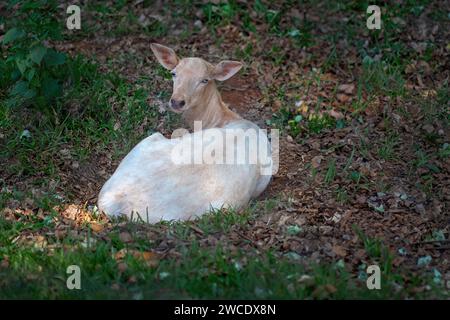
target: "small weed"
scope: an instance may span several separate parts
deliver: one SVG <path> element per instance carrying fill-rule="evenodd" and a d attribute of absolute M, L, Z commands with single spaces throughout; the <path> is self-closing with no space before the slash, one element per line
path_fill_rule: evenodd
<path fill-rule="evenodd" d="M 383 273 L 388 278 L 392 270 L 392 262 L 394 258 L 393 254 L 390 251 L 383 243 L 380 239 L 373 239 L 367 236 L 359 227 L 354 225 L 353 229 L 359 238 L 363 243 L 365 249 L 368 256 L 375 260 L 377 262 L 381 264 L 380 266 Z"/>
<path fill-rule="evenodd" d="M 395 151 L 395 147 L 397 146 L 398 142 L 398 135 L 394 133 L 390 133 L 392 134 L 387 135 L 383 141 L 382 140 L 382 144 L 378 149 L 378 156 L 383 159 L 387 160 L 391 160 L 397 158 Z"/>
<path fill-rule="evenodd" d="M 348 202 L 349 200 L 349 196 L 346 189 L 342 188 L 338 188 L 336 191 L 336 199 L 340 204 L 344 204 Z"/>
<path fill-rule="evenodd" d="M 19 7 L 12 19 L 8 21 L 11 26 L 2 39 L 2 43 L 6 48 L 7 59 L 0 61 L 0 69 L 2 73 L 0 84 L 0 90 L 8 90 L 8 98 L 5 103 L 9 107 L 15 107 L 27 105 L 33 105 L 43 109 L 57 97 L 61 96 L 64 84 L 68 77 L 66 55 L 47 47 L 44 43 L 44 39 L 61 39 L 61 28 L 56 17 L 56 2 L 48 1 L 37 7 L 28 1 Z"/>
<path fill-rule="evenodd" d="M 330 160 L 329 159 L 327 171 L 324 178 L 324 182 L 327 184 L 329 184 L 334 181 L 334 180 L 336 176 L 336 161 L 334 158 Z"/>
<path fill-rule="evenodd" d="M 363 70 L 362 79 L 365 90 L 370 94 L 374 93 L 385 94 L 392 96 L 400 96 L 404 94 L 404 86 L 405 82 L 401 75 L 399 68 L 388 64 L 382 61 L 375 61 L 367 55 L 363 60 Z"/>

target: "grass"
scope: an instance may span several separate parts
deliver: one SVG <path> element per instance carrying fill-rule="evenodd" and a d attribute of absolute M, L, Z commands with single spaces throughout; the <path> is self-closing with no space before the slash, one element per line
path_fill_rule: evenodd
<path fill-rule="evenodd" d="M 381 145 L 378 149 L 378 153 L 379 157 L 385 160 L 388 160 L 395 159 L 396 155 L 395 148 L 398 143 L 398 138 L 396 134 L 394 133 L 390 133 L 382 140 L 382 144 Z"/>
<path fill-rule="evenodd" d="M 54 103 L 51 110 L 46 110 L 39 119 L 34 118 L 34 114 L 25 110 L 25 115 L 3 104 L 0 106 L 7 143 L 0 153 L 0 158 L 3 162 L 15 156 L 19 159 L 17 163 L 7 169 L 9 173 L 21 176 L 28 176 L 40 172 L 52 176 L 55 172 L 56 161 L 61 161 L 61 148 L 70 143 L 71 147 L 68 151 L 67 157 L 77 161 L 85 161 L 93 150 L 101 151 L 111 147 L 119 152 L 116 157 L 121 157 L 146 135 L 148 130 L 152 128 L 158 119 L 158 113 L 147 108 L 147 94 L 145 90 L 131 87 L 125 80 L 113 73 L 107 75 L 98 73 L 97 66 L 84 58 L 78 57 L 71 64 L 71 69 L 76 70 L 73 80 L 73 86 L 59 99 Z M 28 131 L 30 135 L 24 136 L 24 130 Z M 147 118 L 147 123 L 143 125 L 142 120 Z"/>
<path fill-rule="evenodd" d="M 330 184 L 335 179 L 336 173 L 336 164 L 335 159 L 331 159 L 328 163 L 328 165 L 326 173 L 324 178 L 324 182 L 327 184 Z"/>

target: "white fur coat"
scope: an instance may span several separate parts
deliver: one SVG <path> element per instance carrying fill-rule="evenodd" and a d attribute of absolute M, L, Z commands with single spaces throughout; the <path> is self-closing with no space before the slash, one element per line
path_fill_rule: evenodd
<path fill-rule="evenodd" d="M 241 208 L 247 204 L 251 198 L 257 197 L 266 187 L 270 181 L 271 175 L 267 173 L 267 168 L 271 173 L 271 159 L 269 150 L 269 161 L 258 158 L 256 163 L 238 164 L 208 164 L 174 163 L 175 149 L 192 142 L 198 135 L 207 133 L 211 130 L 219 130 L 223 133 L 229 129 L 253 129 L 261 133 L 258 127 L 250 121 L 244 120 L 237 120 L 221 128 L 214 128 L 195 132 L 176 139 L 168 139 L 158 133 L 152 135 L 141 141 L 122 161 L 115 172 L 103 187 L 99 195 L 98 206 L 100 210 L 112 216 L 124 215 L 134 219 L 141 219 L 146 222 L 155 223 L 161 220 L 187 220 L 201 215 L 213 208 L 231 207 L 237 209 Z M 271 149 L 266 133 L 257 135 L 259 146 Z M 221 145 L 216 145 L 217 150 L 221 150 Z M 236 153 L 243 152 L 234 148 Z M 264 165 L 266 173 L 262 174 Z"/>

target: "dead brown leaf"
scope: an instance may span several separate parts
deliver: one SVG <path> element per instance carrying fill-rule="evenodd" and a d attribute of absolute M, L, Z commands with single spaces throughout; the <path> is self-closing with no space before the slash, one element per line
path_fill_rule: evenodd
<path fill-rule="evenodd" d="M 8 268 L 10 264 L 9 263 L 9 259 L 6 255 L 1 262 L 0 264 L 0 268 Z"/>
<path fill-rule="evenodd" d="M 139 253 L 138 257 L 143 259 L 149 267 L 156 267 L 159 265 L 160 259 L 160 255 L 154 252 L 147 251 Z"/>
<path fill-rule="evenodd" d="M 353 84 L 343 84 L 338 87 L 338 92 L 344 93 L 348 95 L 352 95 L 354 91 L 355 87 L 355 85 Z"/>
<path fill-rule="evenodd" d="M 344 117 L 344 115 L 340 112 L 333 109 L 332 110 L 328 110 L 327 112 L 329 115 L 337 120 L 345 118 Z"/>
<path fill-rule="evenodd" d="M 334 245 L 332 248 L 333 252 L 340 257 L 345 257 L 347 254 L 347 250 L 343 247 L 338 245 Z"/>
<path fill-rule="evenodd" d="M 128 265 L 124 262 L 119 262 L 117 266 L 119 271 L 119 272 L 123 273 L 124 272 L 128 269 Z"/>
<path fill-rule="evenodd" d="M 126 255 L 127 253 L 127 249 L 123 248 L 125 249 L 122 249 L 115 253 L 114 258 L 115 260 L 119 260 L 123 259 Z"/>

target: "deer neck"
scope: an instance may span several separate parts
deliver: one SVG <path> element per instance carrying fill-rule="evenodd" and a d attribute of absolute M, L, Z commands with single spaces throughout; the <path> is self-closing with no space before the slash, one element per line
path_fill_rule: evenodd
<path fill-rule="evenodd" d="M 201 102 L 188 109 L 183 115 L 184 121 L 193 128 L 194 121 L 201 121 L 203 129 L 218 127 L 222 127 L 231 122 L 241 119 L 239 115 L 229 109 L 226 103 L 224 103 L 218 90 L 214 82 L 206 93 Z"/>

